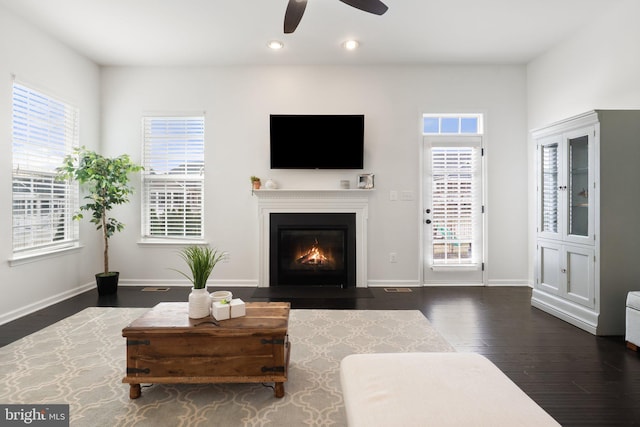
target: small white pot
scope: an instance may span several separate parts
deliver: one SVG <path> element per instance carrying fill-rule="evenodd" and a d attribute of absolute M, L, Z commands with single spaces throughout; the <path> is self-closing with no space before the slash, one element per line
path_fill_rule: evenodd
<path fill-rule="evenodd" d="M 228 291 L 214 291 L 214 292 L 210 294 L 211 300 L 211 302 L 222 301 L 227 300 L 225 301 L 230 302 L 232 299 L 232 292 Z"/>

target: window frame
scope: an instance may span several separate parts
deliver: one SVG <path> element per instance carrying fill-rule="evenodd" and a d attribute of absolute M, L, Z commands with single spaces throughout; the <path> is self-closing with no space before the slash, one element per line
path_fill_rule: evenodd
<path fill-rule="evenodd" d="M 56 181 L 56 169 L 79 142 L 80 111 L 77 107 L 59 97 L 28 84 L 14 80 L 12 86 L 11 146 L 12 164 L 12 241 L 12 253 L 9 263 L 14 265 L 79 248 L 79 223 L 72 218 L 79 207 L 79 185 L 74 181 Z"/>
<path fill-rule="evenodd" d="M 203 113 L 177 113 L 165 114 L 149 113 L 142 116 L 142 162 L 144 169 L 141 175 L 142 180 L 141 211 L 141 231 L 140 244 L 174 244 L 181 245 L 187 243 L 202 244 L 205 240 L 205 196 L 205 157 L 206 121 Z M 152 219 L 152 207 L 167 198 L 157 198 L 164 188 L 171 197 L 172 211 L 183 218 L 173 220 L 173 224 L 182 222 L 179 234 L 171 235 L 172 225 L 172 221 L 167 214 L 162 222 L 160 218 L 156 220 Z M 187 128 L 191 125 L 200 126 L 201 133 L 191 133 L 187 130 L 180 136 L 163 133 L 154 134 L 152 128 L 155 124 L 163 123 L 167 126 L 177 126 L 181 123 Z M 183 144 L 184 157 L 171 154 L 170 143 Z M 186 185 L 197 191 L 190 193 L 186 190 L 172 192 L 166 189 L 175 188 L 185 188 Z M 161 149 L 151 156 L 153 139 L 158 148 L 165 144 L 165 150 Z M 188 213 L 187 206 L 194 206 L 193 199 L 196 203 L 195 218 Z M 166 173 L 157 174 L 155 166 L 165 165 Z M 182 174 L 173 169 L 168 169 L 170 164 L 177 163 L 176 169 L 183 167 Z M 194 156 L 200 164 L 195 168 L 188 167 L 188 163 L 194 161 Z M 152 229 L 159 226 L 163 228 L 161 233 L 155 234 Z M 188 234 L 189 227 L 198 233 Z M 189 225 L 192 218 L 197 220 L 196 224 Z M 151 200 L 155 197 L 155 203 Z"/>
<path fill-rule="evenodd" d="M 437 135 L 441 136 L 460 135 L 475 136 L 484 134 L 484 115 L 481 113 L 437 113 L 433 114 L 429 113 L 424 113 L 422 119 L 422 135 Z M 467 132 L 463 131 L 463 121 L 466 119 L 476 119 L 476 132 Z M 443 132 L 443 123 L 458 119 L 457 131 L 453 132 Z M 434 120 L 438 120 L 438 132 L 433 132 L 425 131 L 425 123 L 427 119 Z"/>

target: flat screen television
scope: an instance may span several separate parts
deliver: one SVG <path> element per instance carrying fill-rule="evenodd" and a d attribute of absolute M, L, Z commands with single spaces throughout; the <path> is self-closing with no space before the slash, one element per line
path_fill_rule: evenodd
<path fill-rule="evenodd" d="M 364 115 L 281 115 L 271 114 L 270 119 L 270 155 L 271 169 L 363 169 L 364 145 Z"/>

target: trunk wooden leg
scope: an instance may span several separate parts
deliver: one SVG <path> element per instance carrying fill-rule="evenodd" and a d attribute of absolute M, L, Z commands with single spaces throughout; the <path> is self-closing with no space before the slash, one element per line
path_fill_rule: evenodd
<path fill-rule="evenodd" d="M 626 344 L 627 348 L 637 352 L 638 350 L 638 346 L 632 343 L 627 341 Z"/>
<path fill-rule="evenodd" d="M 275 396 L 276 398 L 280 398 L 284 397 L 285 392 L 284 391 L 284 383 L 282 382 L 276 382 L 275 385 Z"/>
<path fill-rule="evenodd" d="M 130 399 L 136 399 L 140 397 L 141 395 L 141 385 L 139 384 L 130 384 Z"/>

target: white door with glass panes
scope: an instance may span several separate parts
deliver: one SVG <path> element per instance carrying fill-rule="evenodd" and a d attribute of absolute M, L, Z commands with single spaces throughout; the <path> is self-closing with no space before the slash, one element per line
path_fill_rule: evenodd
<path fill-rule="evenodd" d="M 424 244 L 423 277 L 425 285 L 473 285 L 483 284 L 483 209 L 482 136 L 477 134 L 471 135 L 460 134 L 454 135 L 439 134 L 441 135 L 425 135 L 423 139 L 423 240 Z"/>

